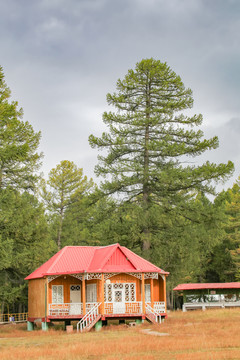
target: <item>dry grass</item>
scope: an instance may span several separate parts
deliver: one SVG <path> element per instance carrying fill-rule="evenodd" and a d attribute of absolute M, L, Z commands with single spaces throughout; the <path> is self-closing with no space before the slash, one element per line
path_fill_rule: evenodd
<path fill-rule="evenodd" d="M 31 332 L 26 332 L 26 325 L 0 327 L 0 359 L 16 360 L 39 359 L 76 360 L 135 360 L 139 359 L 150 360 L 180 360 L 184 359 L 199 360 L 223 360 L 240 359 L 240 309 L 210 310 L 205 312 L 197 311 L 185 313 L 179 312 L 171 313 L 165 323 L 160 326 L 154 326 L 147 323 L 130 329 L 124 326 L 110 326 L 97 333 L 93 332 L 81 334 L 66 334 L 65 332 L 52 330 L 48 332 L 37 331 Z M 165 337 L 144 334 L 141 330 L 148 329 L 155 331 L 171 334 Z"/>

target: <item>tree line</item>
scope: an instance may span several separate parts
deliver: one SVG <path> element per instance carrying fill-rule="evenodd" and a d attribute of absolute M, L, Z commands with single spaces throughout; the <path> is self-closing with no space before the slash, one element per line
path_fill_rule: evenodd
<path fill-rule="evenodd" d="M 11 93 L 5 82 L 3 70 L 0 66 L 0 294 L 1 312 L 19 312 L 27 310 L 27 285 L 24 278 L 44 262 L 58 250 L 67 245 L 106 245 L 118 242 L 169 272 L 168 287 L 169 303 L 173 302 L 172 288 L 182 282 L 219 282 L 240 280 L 240 180 L 236 181 L 232 188 L 217 194 L 215 189 L 217 182 L 226 180 L 233 174 L 234 166 L 230 160 L 227 164 L 216 164 L 208 162 L 198 165 L 195 158 L 205 152 L 218 147 L 218 138 L 205 139 L 200 127 L 203 121 L 201 114 L 189 116 L 189 110 L 193 105 L 192 91 L 185 87 L 180 77 L 165 63 L 152 59 L 143 59 L 121 79 L 117 81 L 116 92 L 107 95 L 107 101 L 113 110 L 104 113 L 103 118 L 108 130 L 101 137 L 89 136 L 90 145 L 99 151 L 99 161 L 95 168 L 96 175 L 101 177 L 102 181 L 98 187 L 73 161 L 63 160 L 53 168 L 44 180 L 40 173 L 43 154 L 39 153 L 40 132 L 35 132 L 31 124 L 23 120 L 23 112 L 16 101 L 11 101 Z M 214 195 L 214 201 L 209 201 L 209 195 Z"/>

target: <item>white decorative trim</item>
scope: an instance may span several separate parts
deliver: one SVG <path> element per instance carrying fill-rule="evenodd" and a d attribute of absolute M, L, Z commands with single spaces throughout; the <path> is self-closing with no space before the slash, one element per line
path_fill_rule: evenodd
<path fill-rule="evenodd" d="M 158 273 L 145 273 L 144 275 L 144 279 L 158 279 Z"/>
<path fill-rule="evenodd" d="M 159 277 L 160 275 L 164 282 L 165 280 L 165 275 L 159 274 Z"/>
<path fill-rule="evenodd" d="M 77 278 L 77 279 L 82 281 L 83 278 L 83 274 L 70 274 L 71 276 Z"/>
<path fill-rule="evenodd" d="M 135 277 L 141 280 L 142 278 L 142 273 L 127 273 L 127 274 Z"/>
<path fill-rule="evenodd" d="M 49 276 L 47 277 L 48 283 L 49 283 L 60 276 L 62 275 L 51 275 L 53 276 Z"/>
<path fill-rule="evenodd" d="M 110 279 L 109 278 L 114 276 L 118 274 L 119 273 L 105 273 L 104 276 L 104 280 Z"/>
<path fill-rule="evenodd" d="M 85 278 L 86 280 L 99 279 L 100 281 L 101 277 L 101 273 L 88 273 L 85 275 Z"/>

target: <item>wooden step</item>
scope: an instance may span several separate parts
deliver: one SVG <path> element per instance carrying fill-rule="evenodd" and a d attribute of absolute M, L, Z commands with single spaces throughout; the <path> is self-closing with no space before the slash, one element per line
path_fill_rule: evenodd
<path fill-rule="evenodd" d="M 100 314 L 98 315 L 97 315 L 95 319 L 90 323 L 92 324 L 90 324 L 82 330 L 84 331 L 82 332 L 87 332 L 91 330 L 96 323 L 100 320 L 101 316 Z"/>

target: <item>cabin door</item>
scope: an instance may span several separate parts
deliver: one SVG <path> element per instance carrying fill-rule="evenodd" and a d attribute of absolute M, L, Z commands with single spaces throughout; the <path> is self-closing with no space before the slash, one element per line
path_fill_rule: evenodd
<path fill-rule="evenodd" d="M 76 315 L 81 314 L 81 289 L 80 285 L 71 285 L 70 288 L 70 310 L 69 314 L 72 315 Z"/>
<path fill-rule="evenodd" d="M 124 288 L 120 289 L 120 288 L 116 289 L 113 289 L 113 313 L 116 314 L 124 314 L 125 312 L 125 295 Z"/>

